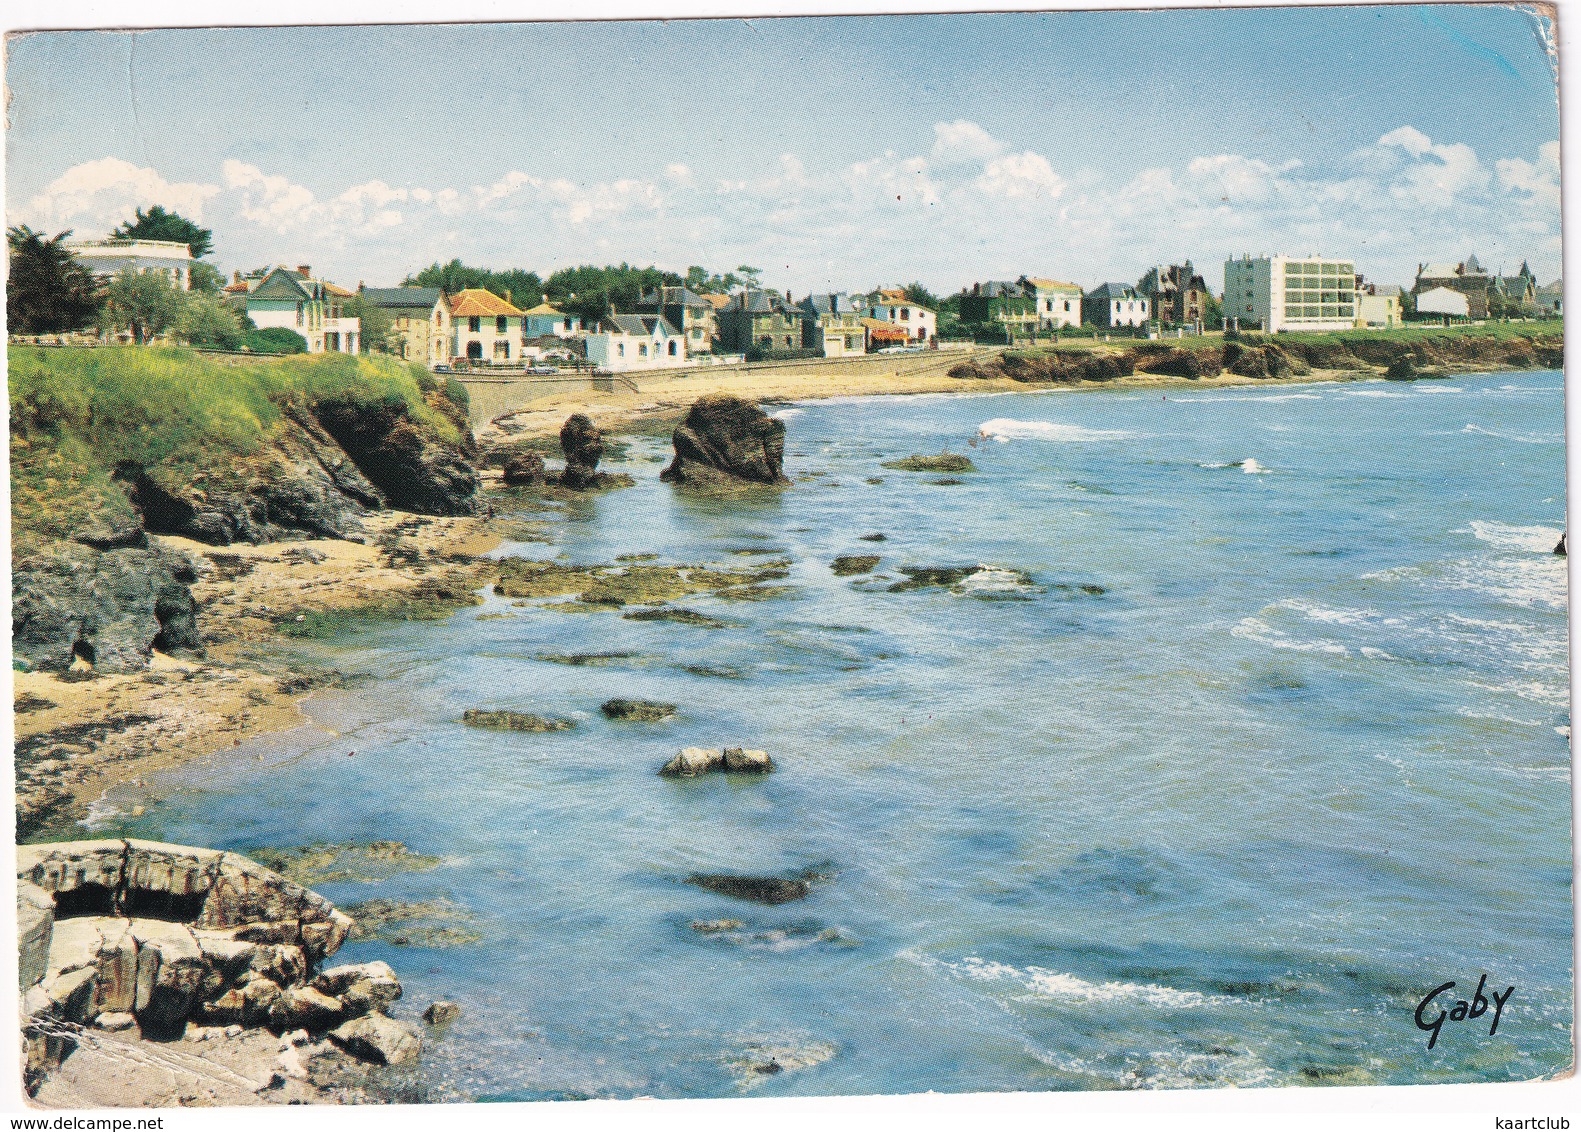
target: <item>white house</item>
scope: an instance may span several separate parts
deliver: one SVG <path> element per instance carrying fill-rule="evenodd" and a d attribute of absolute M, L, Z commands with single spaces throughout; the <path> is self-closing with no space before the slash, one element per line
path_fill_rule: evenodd
<path fill-rule="evenodd" d="M 190 290 L 190 270 L 193 259 L 189 245 L 178 241 L 111 239 L 66 241 L 64 245 L 89 271 L 105 282 L 125 271 L 137 273 L 158 272 L 166 275 L 179 290 Z"/>
<path fill-rule="evenodd" d="M 1446 287 L 1438 286 L 1419 293 L 1416 297 L 1416 309 L 1419 314 L 1431 314 L 1465 318 L 1470 316 L 1470 299 L 1463 293 Z"/>
<path fill-rule="evenodd" d="M 602 320 L 597 330 L 589 333 L 586 339 L 588 360 L 597 366 L 612 372 L 685 366 L 689 360 L 685 336 L 663 316 L 650 314 L 637 315 L 611 315 Z"/>
<path fill-rule="evenodd" d="M 305 338 L 308 353 L 336 352 L 357 353 L 360 348 L 360 318 L 342 316 L 342 302 L 352 297 L 353 293 L 330 282 L 312 277 L 309 265 L 302 265 L 293 270 L 282 265 L 272 269 L 256 280 L 246 281 L 245 312 L 259 330 L 280 326 Z"/>
<path fill-rule="evenodd" d="M 473 363 L 508 364 L 520 361 L 523 312 L 508 300 L 481 288 L 466 288 L 451 298 L 451 325 L 454 336 L 451 347 L 454 357 Z"/>
<path fill-rule="evenodd" d="M 936 312 L 908 299 L 904 291 L 896 289 L 881 289 L 868 297 L 867 316 L 872 319 L 887 322 L 904 330 L 909 341 L 914 344 L 925 344 L 936 335 Z"/>
<path fill-rule="evenodd" d="M 1033 299 L 1037 328 L 1045 330 L 1079 326 L 1082 320 L 1083 289 L 1077 284 L 1056 280 L 1023 276 L 1019 283 L 1027 296 Z"/>

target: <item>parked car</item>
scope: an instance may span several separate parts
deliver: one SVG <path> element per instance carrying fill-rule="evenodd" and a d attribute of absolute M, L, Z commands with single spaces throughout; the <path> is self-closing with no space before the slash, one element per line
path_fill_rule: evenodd
<path fill-rule="evenodd" d="M 433 372 L 445 374 L 451 374 L 455 372 L 450 365 L 441 363 L 435 366 Z"/>
<path fill-rule="evenodd" d="M 559 372 L 557 367 L 544 365 L 536 365 L 528 368 L 525 372 L 529 375 L 554 375 Z"/>

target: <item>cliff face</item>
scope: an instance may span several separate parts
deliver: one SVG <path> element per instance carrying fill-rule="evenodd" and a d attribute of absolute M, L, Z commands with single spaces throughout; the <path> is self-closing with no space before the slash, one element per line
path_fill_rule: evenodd
<path fill-rule="evenodd" d="M 179 351 L 15 351 L 11 432 L 13 448 L 13 650 L 16 658 L 33 669 L 64 670 L 80 660 L 101 671 L 126 672 L 145 667 L 153 649 L 201 651 L 192 594 L 193 566 L 183 554 L 150 546 L 148 535 L 175 535 L 212 545 L 267 542 L 292 537 L 356 538 L 359 515 L 388 508 L 437 515 L 476 514 L 480 479 L 469 458 L 477 452 L 464 416 L 425 376 L 397 365 L 352 359 L 251 363 L 252 369 L 223 370 L 211 360 Z"/>

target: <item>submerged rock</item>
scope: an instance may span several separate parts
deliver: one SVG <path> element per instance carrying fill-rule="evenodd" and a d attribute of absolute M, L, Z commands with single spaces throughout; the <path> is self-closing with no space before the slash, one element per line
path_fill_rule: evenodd
<path fill-rule="evenodd" d="M 785 423 L 768 416 L 752 402 L 724 394 L 710 394 L 698 399 L 673 435 L 674 460 L 660 475 L 667 482 L 709 485 L 740 483 L 782 485 L 790 482 L 783 474 Z"/>
<path fill-rule="evenodd" d="M 748 1045 L 742 1055 L 730 1063 L 736 1071 L 741 1089 L 752 1089 L 767 1078 L 786 1072 L 793 1072 L 813 1067 L 836 1056 L 837 1049 L 832 1043 L 812 1041 L 795 1044 L 784 1042 L 756 1042 Z"/>
<path fill-rule="evenodd" d="M 884 462 L 882 466 L 896 470 L 911 471 L 955 472 L 974 472 L 978 470 L 972 461 L 966 456 L 946 452 L 935 455 L 914 455 L 898 460 Z"/>
<path fill-rule="evenodd" d="M 684 608 L 658 608 L 656 609 L 644 609 L 623 613 L 623 619 L 638 621 L 661 622 L 670 622 L 704 628 L 715 629 L 727 628 L 739 623 L 726 621 Z"/>
<path fill-rule="evenodd" d="M 677 706 L 669 703 L 620 699 L 610 699 L 601 705 L 601 710 L 605 716 L 611 719 L 647 722 L 659 722 L 673 717 L 677 711 Z"/>
<path fill-rule="evenodd" d="M 690 875 L 685 882 L 726 896 L 769 905 L 774 905 L 802 899 L 809 895 L 810 887 L 807 881 L 802 879 L 729 874 L 699 874 Z"/>
<path fill-rule="evenodd" d="M 830 568 L 836 576 L 853 576 L 870 573 L 881 562 L 881 555 L 843 555 L 835 557 Z"/>
<path fill-rule="evenodd" d="M 1567 556 L 1567 532 L 1562 534 L 1552 553 L 1559 556 Z"/>
<path fill-rule="evenodd" d="M 464 712 L 463 721 L 468 726 L 482 728 L 528 732 L 550 732 L 573 729 L 576 723 L 572 720 L 543 717 L 535 714 L 501 710 L 468 709 Z"/>
<path fill-rule="evenodd" d="M 889 584 L 887 592 L 903 592 L 932 588 L 943 588 L 958 596 L 968 596 L 986 600 L 1027 600 L 1041 590 L 1026 572 L 1011 568 L 980 565 L 972 566 L 930 567 L 901 567 L 898 571 L 906 576 L 905 580 Z"/>
<path fill-rule="evenodd" d="M 461 1013 L 461 1008 L 457 1003 L 446 1001 L 434 1001 L 424 1012 L 422 1016 L 425 1023 L 431 1026 L 440 1026 L 447 1025 L 458 1019 Z"/>

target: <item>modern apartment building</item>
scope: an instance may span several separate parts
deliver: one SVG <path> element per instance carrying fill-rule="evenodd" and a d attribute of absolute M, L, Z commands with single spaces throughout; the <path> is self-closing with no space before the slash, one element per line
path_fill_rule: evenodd
<path fill-rule="evenodd" d="M 1246 254 L 1226 261 L 1224 313 L 1226 327 L 1272 332 L 1340 330 L 1354 327 L 1356 315 L 1354 263 L 1347 260 L 1277 256 L 1252 257 Z"/>

